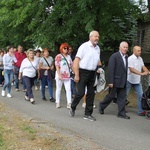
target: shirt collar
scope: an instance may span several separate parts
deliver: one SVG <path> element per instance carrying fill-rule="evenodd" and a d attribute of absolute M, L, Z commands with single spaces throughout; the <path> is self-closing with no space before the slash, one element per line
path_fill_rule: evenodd
<path fill-rule="evenodd" d="M 97 48 L 99 46 L 97 45 L 94 47 L 90 40 L 89 39 L 88 43 L 90 47 L 92 47 Z"/>
<path fill-rule="evenodd" d="M 126 56 L 127 55 L 123 55 L 120 50 L 119 51 L 121 55 L 121 56 L 125 58 Z"/>

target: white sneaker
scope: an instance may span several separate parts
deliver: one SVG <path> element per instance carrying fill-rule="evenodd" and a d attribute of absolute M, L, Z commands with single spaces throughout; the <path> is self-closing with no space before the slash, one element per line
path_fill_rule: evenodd
<path fill-rule="evenodd" d="M 56 108 L 60 108 L 60 103 L 56 103 Z"/>
<path fill-rule="evenodd" d="M 83 103 L 82 106 L 84 109 L 86 107 L 86 103 Z"/>
<path fill-rule="evenodd" d="M 35 86 L 35 89 L 36 91 L 39 90 L 37 86 Z"/>
<path fill-rule="evenodd" d="M 7 95 L 8 98 L 11 98 L 12 96 L 9 92 Z"/>
<path fill-rule="evenodd" d="M 33 98 L 30 98 L 30 102 L 33 104 L 35 101 Z"/>
<path fill-rule="evenodd" d="M 6 91 L 2 90 L 1 94 L 4 98 L 5 94 L 5 92 Z"/>
<path fill-rule="evenodd" d="M 71 103 L 68 103 L 67 106 L 68 109 L 72 108 L 71 107 Z"/>

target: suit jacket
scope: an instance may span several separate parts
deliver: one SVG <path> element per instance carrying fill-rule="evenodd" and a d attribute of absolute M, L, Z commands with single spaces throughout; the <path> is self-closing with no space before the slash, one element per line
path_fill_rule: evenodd
<path fill-rule="evenodd" d="M 127 78 L 127 70 L 128 66 L 127 55 L 125 59 L 126 59 L 126 67 L 124 64 L 123 59 L 119 51 L 111 55 L 110 60 L 109 58 L 108 71 L 108 82 L 109 84 L 113 84 L 114 87 L 119 88 L 124 88 L 126 86 Z"/>

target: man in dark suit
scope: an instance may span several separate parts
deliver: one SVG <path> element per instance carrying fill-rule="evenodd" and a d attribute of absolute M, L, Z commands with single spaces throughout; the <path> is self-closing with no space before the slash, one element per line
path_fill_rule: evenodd
<path fill-rule="evenodd" d="M 116 94 L 117 94 L 118 113 L 118 116 L 119 118 L 130 119 L 130 117 L 126 115 L 125 109 L 126 101 L 126 91 L 127 73 L 128 64 L 127 61 L 127 56 L 126 54 L 128 50 L 128 43 L 123 41 L 123 42 L 120 43 L 119 51 L 111 55 L 110 60 L 109 58 L 108 71 L 108 77 L 109 93 L 107 94 L 102 102 L 100 102 L 99 106 L 99 110 L 100 114 L 104 114 L 104 110 L 112 101 L 114 99 Z"/>

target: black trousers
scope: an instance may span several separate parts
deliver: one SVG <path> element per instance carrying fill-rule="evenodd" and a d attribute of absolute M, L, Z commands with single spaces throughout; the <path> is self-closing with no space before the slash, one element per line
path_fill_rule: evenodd
<path fill-rule="evenodd" d="M 95 71 L 91 71 L 83 69 L 79 69 L 79 75 L 80 79 L 78 83 L 77 84 L 77 92 L 73 101 L 71 107 L 73 110 L 76 110 L 76 108 L 83 96 L 84 96 L 85 92 L 85 87 L 87 86 L 86 102 L 85 115 L 91 115 L 93 112 L 93 106 L 95 93 L 94 92 L 95 88 L 93 87 L 95 80 Z"/>
<path fill-rule="evenodd" d="M 117 93 L 117 97 L 118 111 L 118 115 L 125 115 L 125 111 L 126 99 L 126 87 L 122 88 L 118 88 L 114 87 L 109 89 L 109 93 L 107 94 L 102 102 L 100 102 L 100 108 L 104 110 L 112 101 L 115 97 Z"/>

